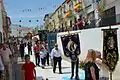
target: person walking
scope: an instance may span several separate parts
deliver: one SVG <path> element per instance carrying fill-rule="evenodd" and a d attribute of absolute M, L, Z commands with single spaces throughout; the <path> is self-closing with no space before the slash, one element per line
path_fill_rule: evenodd
<path fill-rule="evenodd" d="M 30 40 L 27 45 L 28 47 L 28 54 L 31 55 L 32 55 L 32 42 Z"/>
<path fill-rule="evenodd" d="M 34 45 L 34 50 L 35 56 L 36 66 L 41 66 L 39 65 L 40 63 L 40 47 L 39 43 L 36 42 L 35 47 Z"/>
<path fill-rule="evenodd" d="M 25 43 L 24 45 L 23 41 L 21 41 L 20 48 L 20 52 L 22 61 L 24 61 L 24 53 Z"/>
<path fill-rule="evenodd" d="M 5 70 L 5 72 L 6 80 L 11 80 L 12 75 L 11 77 L 11 71 L 12 73 L 10 66 L 11 68 L 11 63 L 10 65 L 11 61 L 12 54 L 7 44 L 3 44 L 3 46 L 1 52 L 2 54 L 1 55 L 2 57 Z"/>
<path fill-rule="evenodd" d="M 53 61 L 53 72 L 54 74 L 56 70 L 56 66 L 58 62 L 59 69 L 59 73 L 62 74 L 61 68 L 61 64 L 62 58 L 61 50 L 59 49 L 57 44 L 54 45 L 56 46 L 52 49 L 51 54 L 51 58 Z"/>
<path fill-rule="evenodd" d="M 35 64 L 34 63 L 30 61 L 30 56 L 29 55 L 25 55 L 25 62 L 22 67 L 23 77 L 24 79 L 22 80 L 36 80 L 36 75 Z"/>
<path fill-rule="evenodd" d="M 75 66 L 76 68 L 76 74 L 75 79 L 79 79 L 79 74 L 78 76 L 79 69 L 78 71 L 79 65 L 79 60 L 78 56 L 79 54 L 77 52 L 77 44 L 70 38 L 69 37 L 69 41 L 67 47 L 67 48 L 69 52 L 69 54 L 71 61 L 71 70 L 72 74 L 71 75 L 71 80 L 73 78 L 74 74 Z"/>

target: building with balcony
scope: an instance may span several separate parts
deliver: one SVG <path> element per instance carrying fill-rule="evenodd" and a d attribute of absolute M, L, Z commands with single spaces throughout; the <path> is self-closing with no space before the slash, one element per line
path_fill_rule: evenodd
<path fill-rule="evenodd" d="M 101 26 L 106 26 L 113 25 L 120 24 L 120 7 L 119 9 L 120 5 L 119 6 L 120 2 L 119 0 L 105 0 L 105 5 L 106 3 L 105 7 L 105 11 L 104 9 L 103 15 L 101 21 Z"/>
<path fill-rule="evenodd" d="M 50 12 L 50 14 L 46 14 L 44 17 L 44 28 L 47 29 L 51 29 L 52 28 L 51 17 L 50 19 L 51 14 Z"/>
<path fill-rule="evenodd" d="M 92 20 L 94 16 L 92 15 L 94 14 L 91 9 L 94 7 L 91 5 L 93 3 L 92 0 L 85 0 L 83 1 L 87 4 L 84 4 L 82 0 L 65 0 L 51 15 L 49 19 L 49 27 L 50 29 L 54 29 L 65 28 L 66 30 L 66 26 L 68 28 L 72 28 L 73 24 L 75 24 L 76 23 L 78 18 L 81 16 L 83 17 L 84 15 L 90 13 L 88 14 L 93 17 L 91 17 Z M 87 6 L 84 6 L 85 5 Z"/>
<path fill-rule="evenodd" d="M 79 18 L 84 19 L 82 20 L 87 19 L 88 22 L 89 20 L 89 25 L 84 27 L 86 28 L 90 28 L 101 27 L 113 25 L 118 24 L 120 23 L 120 15 L 119 17 L 120 11 L 119 5 L 120 1 L 118 0 L 65 0 L 50 16 L 49 21 L 48 19 L 49 23 L 48 29 L 54 30 L 52 29 L 66 28 L 64 29 L 69 28 L 69 31 L 72 27 L 74 23 L 75 24 Z"/>

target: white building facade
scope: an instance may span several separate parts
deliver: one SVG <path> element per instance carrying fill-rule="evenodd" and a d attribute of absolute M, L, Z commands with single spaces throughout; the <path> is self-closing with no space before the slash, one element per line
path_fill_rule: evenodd
<path fill-rule="evenodd" d="M 25 37 L 25 34 L 26 36 L 28 32 L 32 32 L 33 29 L 28 27 L 21 26 L 19 25 L 13 24 L 9 27 L 11 27 L 11 34 L 9 35 L 16 37 Z"/>

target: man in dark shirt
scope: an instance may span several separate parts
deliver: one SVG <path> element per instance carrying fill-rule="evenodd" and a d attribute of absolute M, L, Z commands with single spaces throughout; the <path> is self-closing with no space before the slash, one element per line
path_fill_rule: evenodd
<path fill-rule="evenodd" d="M 30 55 L 31 54 L 32 56 L 32 42 L 28 42 L 28 54 Z"/>

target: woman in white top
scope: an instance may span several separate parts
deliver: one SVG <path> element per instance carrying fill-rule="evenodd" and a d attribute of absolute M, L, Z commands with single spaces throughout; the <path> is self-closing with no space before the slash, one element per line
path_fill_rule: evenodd
<path fill-rule="evenodd" d="M 99 69 L 100 69 L 99 73 L 99 77 L 100 79 L 98 80 L 109 80 L 109 72 L 106 68 L 104 64 L 102 63 L 101 52 L 97 51 L 96 50 L 96 55 L 97 59 L 96 57 L 96 63 Z"/>

